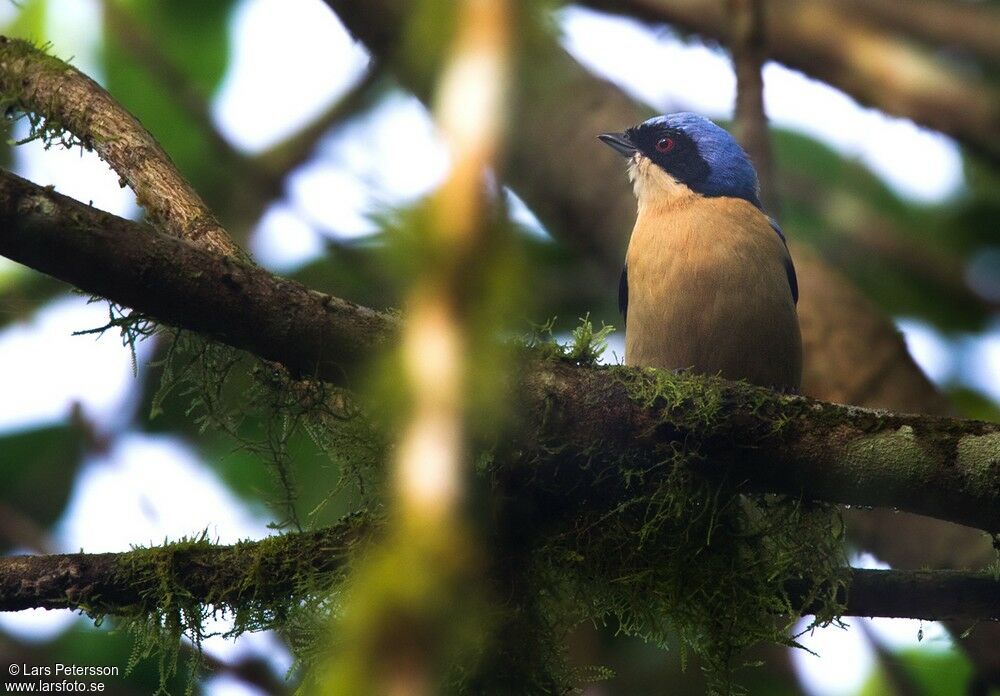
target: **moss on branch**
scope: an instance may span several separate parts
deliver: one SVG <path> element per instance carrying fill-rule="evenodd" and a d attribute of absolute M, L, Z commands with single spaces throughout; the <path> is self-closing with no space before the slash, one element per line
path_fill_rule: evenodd
<path fill-rule="evenodd" d="M 187 601 L 223 608 L 245 607 L 265 624 L 273 612 L 284 609 L 318 587 L 330 587 L 341 579 L 346 559 L 377 523 L 357 516 L 325 530 L 281 535 L 232 545 L 214 545 L 202 538 L 118 553 L 0 557 L 0 611 L 18 611 L 30 608 L 77 609 L 96 616 L 159 613 Z M 957 571 L 890 571 L 845 569 L 845 615 L 904 617 L 928 619 L 1000 620 L 1000 594 L 996 577 L 989 573 Z M 801 583 L 791 583 L 787 592 L 798 603 L 807 596 Z M 807 613 L 813 609 L 807 604 L 799 607 Z"/>
<path fill-rule="evenodd" d="M 628 459 L 634 468 L 656 472 L 664 454 L 679 444 L 697 442 L 701 458 L 691 464 L 711 479 L 735 482 L 749 490 L 783 494 L 808 500 L 901 509 L 995 532 L 1000 531 L 1000 457 L 1000 424 L 876 411 L 781 395 L 745 384 L 622 367 L 600 368 L 528 359 L 521 373 L 522 408 L 526 425 L 517 446 L 539 455 L 537 467 L 557 467 L 564 461 L 617 463 Z M 285 365 L 294 374 L 344 384 L 373 353 L 390 341 L 399 322 L 389 316 L 321 293 L 139 225 L 96 210 L 7 173 L 0 173 L 0 254 L 174 326 L 188 329 Z"/>

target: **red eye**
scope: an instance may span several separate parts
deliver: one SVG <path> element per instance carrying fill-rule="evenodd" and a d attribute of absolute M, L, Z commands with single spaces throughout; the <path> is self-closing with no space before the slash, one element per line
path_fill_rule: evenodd
<path fill-rule="evenodd" d="M 674 142 L 672 138 L 667 137 L 661 139 L 657 142 L 655 146 L 657 151 L 664 153 L 671 151 L 674 146 Z"/>

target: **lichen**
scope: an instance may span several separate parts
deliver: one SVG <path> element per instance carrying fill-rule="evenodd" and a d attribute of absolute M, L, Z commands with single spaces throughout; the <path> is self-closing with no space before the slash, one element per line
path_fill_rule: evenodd
<path fill-rule="evenodd" d="M 843 459 L 844 465 L 859 468 L 865 468 L 868 462 L 878 462 L 878 467 L 867 467 L 874 472 L 892 470 L 884 463 L 889 462 L 897 462 L 900 470 L 925 471 L 933 467 L 933 460 L 923 446 L 920 439 L 911 426 L 905 425 L 893 431 L 884 431 L 853 440 L 846 446 Z"/>
<path fill-rule="evenodd" d="M 1000 434 L 991 433 L 983 435 L 966 435 L 959 440 L 957 450 L 957 466 L 963 472 L 983 490 L 1000 490 Z"/>

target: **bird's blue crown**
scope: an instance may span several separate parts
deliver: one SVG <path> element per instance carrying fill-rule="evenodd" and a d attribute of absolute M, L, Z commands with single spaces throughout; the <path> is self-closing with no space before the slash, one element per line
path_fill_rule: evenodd
<path fill-rule="evenodd" d="M 706 196 L 726 196 L 744 199 L 761 209 L 757 175 L 747 155 L 730 133 L 704 117 L 690 112 L 680 112 L 652 118 L 625 132 L 634 146 L 668 173 L 696 192 Z"/>

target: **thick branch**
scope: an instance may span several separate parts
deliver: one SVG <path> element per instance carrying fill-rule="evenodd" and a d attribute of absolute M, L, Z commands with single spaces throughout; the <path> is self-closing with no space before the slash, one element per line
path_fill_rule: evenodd
<path fill-rule="evenodd" d="M 115 553 L 0 557 L 0 611 L 17 611 L 32 608 L 59 609 L 85 609 L 92 614 L 155 610 L 157 594 L 148 590 L 159 569 L 169 569 L 171 586 L 193 600 L 218 605 L 236 606 L 294 596 L 305 574 L 338 572 L 364 532 L 361 526 L 343 524 L 318 532 L 293 534 L 229 546 L 198 544 Z M 1000 620 L 1000 593 L 997 580 L 988 574 L 956 571 L 896 571 L 845 569 L 849 576 L 845 615 L 899 617 L 926 619 Z M 794 601 L 803 598 L 809 588 L 793 586 L 786 588 Z"/>
<path fill-rule="evenodd" d="M 523 371 L 522 381 L 529 432 L 523 448 L 540 456 L 540 467 L 552 466 L 551 476 L 560 476 L 568 462 L 588 463 L 576 475 L 594 474 L 594 461 L 617 467 L 624 460 L 655 475 L 679 445 L 699 453 L 705 473 L 765 491 L 839 503 L 895 508 L 1000 532 L 1000 425 L 925 416 L 898 415 L 775 395 L 766 390 L 714 380 L 672 377 L 653 371 L 584 368 L 541 362 Z M 0 254 L 166 322 L 205 334 L 268 359 L 282 362 L 297 374 L 343 383 L 351 370 L 389 337 L 396 323 L 380 313 L 308 289 L 138 225 L 107 215 L 6 173 L 0 177 Z"/>
<path fill-rule="evenodd" d="M 107 297 L 173 326 L 190 329 L 269 359 L 281 362 L 300 375 L 318 373 L 330 382 L 345 383 L 347 369 L 354 367 L 385 339 L 392 323 L 385 316 L 352 303 L 309 290 L 294 281 L 280 279 L 255 266 L 201 248 L 143 225 L 118 218 L 4 172 L 0 177 L 0 253 L 91 293 Z"/>
<path fill-rule="evenodd" d="M 135 192 L 138 201 L 147 211 L 152 222 L 164 231 L 229 256 L 242 254 L 195 191 L 179 173 L 167 154 L 137 120 L 116 102 L 110 94 L 91 79 L 62 61 L 47 54 L 27 42 L 0 36 L 0 93 L 8 105 L 44 118 L 46 130 L 71 132 L 86 148 L 95 150 Z"/>
<path fill-rule="evenodd" d="M 954 137 L 996 161 L 1000 160 L 1000 92 L 985 81 L 971 77 L 939 60 L 927 51 L 859 19 L 856 14 L 827 0 L 771 0 L 766 20 L 767 56 L 824 81 L 846 92 L 860 101 L 892 114 L 905 117 Z M 728 41 L 728 22 L 724 2 L 716 0 L 583 0 L 585 4 L 610 12 L 630 14 L 653 22 L 667 23 L 724 43 Z"/>
<path fill-rule="evenodd" d="M 902 618 L 917 618 L 931 620 L 976 621 L 977 617 L 1000 621 L 1000 584 L 990 573 L 942 570 L 930 571 L 915 571 L 850 569 L 850 589 L 847 596 L 845 616 L 872 616 Z"/>

